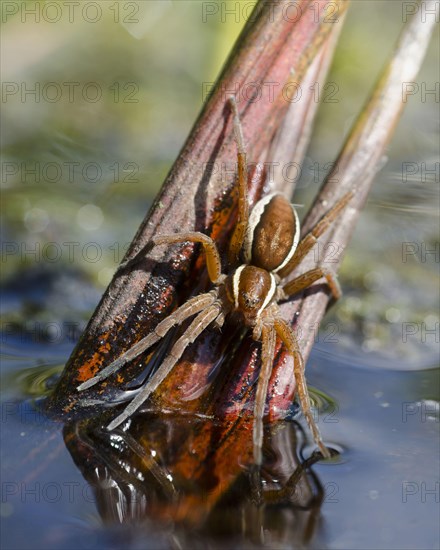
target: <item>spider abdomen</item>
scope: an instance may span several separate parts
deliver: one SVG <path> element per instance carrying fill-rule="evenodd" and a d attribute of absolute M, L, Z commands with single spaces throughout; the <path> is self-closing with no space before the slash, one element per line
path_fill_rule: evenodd
<path fill-rule="evenodd" d="M 283 268 L 293 255 L 298 244 L 300 230 L 298 217 L 294 208 L 285 196 L 279 193 L 274 193 L 257 202 L 250 216 L 243 249 L 244 258 L 247 263 L 274 273 Z"/>

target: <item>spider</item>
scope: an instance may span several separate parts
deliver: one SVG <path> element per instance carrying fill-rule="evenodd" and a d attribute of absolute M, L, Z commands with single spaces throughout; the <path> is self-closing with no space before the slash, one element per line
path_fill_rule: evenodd
<path fill-rule="evenodd" d="M 232 111 L 238 163 L 238 218 L 229 245 L 227 274 L 222 273 L 220 255 L 214 240 L 200 232 L 188 232 L 153 237 L 154 246 L 187 242 L 200 243 L 204 250 L 208 275 L 214 289 L 191 298 L 158 324 L 153 331 L 92 378 L 77 387 L 82 391 L 109 377 L 165 336 L 174 327 L 195 315 L 187 330 L 176 341 L 160 366 L 120 415 L 107 426 L 109 430 L 114 429 L 135 413 L 169 374 L 187 347 L 212 323 L 221 328 L 228 314 L 238 311 L 245 326 L 250 328 L 254 339 L 262 342 L 261 365 L 257 386 L 254 409 L 253 448 L 254 461 L 257 466 L 262 464 L 263 422 L 265 403 L 275 350 L 276 338 L 279 337 L 294 361 L 294 372 L 300 404 L 315 441 L 324 457 L 329 458 L 331 454 L 324 443 L 311 411 L 311 404 L 304 373 L 305 367 L 296 336 L 287 322 L 282 318 L 278 303 L 307 288 L 321 278 L 325 278 L 334 299 L 339 299 L 341 292 L 336 276 L 325 268 L 317 267 L 287 282 L 282 282 L 300 263 L 352 197 L 351 191 L 344 195 L 321 219 L 300 242 L 300 224 L 294 207 L 282 193 L 273 193 L 258 201 L 250 214 L 247 193 L 247 175 L 246 154 L 242 129 L 235 98 L 231 97 L 228 101 Z"/>

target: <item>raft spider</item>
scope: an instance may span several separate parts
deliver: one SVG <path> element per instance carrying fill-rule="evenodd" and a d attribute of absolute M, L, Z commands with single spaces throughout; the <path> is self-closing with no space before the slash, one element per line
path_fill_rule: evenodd
<path fill-rule="evenodd" d="M 253 437 L 254 461 L 257 466 L 262 464 L 263 420 L 267 392 L 275 349 L 277 335 L 294 359 L 294 372 L 300 404 L 315 441 L 324 457 L 331 456 L 323 441 L 311 411 L 311 405 L 304 372 L 305 367 L 296 336 L 287 322 L 282 318 L 278 303 L 307 288 L 319 279 L 325 279 L 334 298 L 338 299 L 342 293 L 335 275 L 325 268 L 316 267 L 287 282 L 282 282 L 300 263 L 352 197 L 351 192 L 345 194 L 321 219 L 301 241 L 299 220 L 295 208 L 282 193 L 273 193 L 259 200 L 249 215 L 246 156 L 242 129 L 235 99 L 230 98 L 238 161 L 238 219 L 229 245 L 227 274 L 222 273 L 220 256 L 215 242 L 208 236 L 200 232 L 189 232 L 154 237 L 152 242 L 155 246 L 186 242 L 199 243 L 203 246 L 209 278 L 214 287 L 211 291 L 191 298 L 158 324 L 153 331 L 92 378 L 78 386 L 79 391 L 87 389 L 110 376 L 161 339 L 175 326 L 196 315 L 193 321 L 178 339 L 158 369 L 120 415 L 109 424 L 108 429 L 112 430 L 134 414 L 169 374 L 187 347 L 211 324 L 221 327 L 228 313 L 238 312 L 246 326 L 252 329 L 253 339 L 262 342 L 261 365 L 255 399 Z"/>

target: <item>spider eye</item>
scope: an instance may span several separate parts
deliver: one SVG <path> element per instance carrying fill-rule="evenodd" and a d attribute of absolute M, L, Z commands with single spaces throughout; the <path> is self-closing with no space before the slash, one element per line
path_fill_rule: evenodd
<path fill-rule="evenodd" d="M 249 309 L 254 309 L 259 306 L 261 301 L 260 297 L 252 296 L 254 295 L 247 293 L 249 292 L 243 292 L 242 291 L 241 296 L 246 308 Z"/>

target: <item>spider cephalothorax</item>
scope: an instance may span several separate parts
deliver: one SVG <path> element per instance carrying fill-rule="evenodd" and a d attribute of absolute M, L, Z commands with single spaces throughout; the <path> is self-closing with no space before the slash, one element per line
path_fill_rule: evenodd
<path fill-rule="evenodd" d="M 230 103 L 234 116 L 234 128 L 238 151 L 238 219 L 230 242 L 227 274 L 222 273 L 220 257 L 216 244 L 211 238 L 199 232 L 192 232 L 154 237 L 153 244 L 158 245 L 188 242 L 201 243 L 205 252 L 208 275 L 214 287 L 210 292 L 193 297 L 158 324 L 154 330 L 94 377 L 79 386 L 79 391 L 88 388 L 111 375 L 166 335 L 170 329 L 194 315 L 194 320 L 176 342 L 158 369 L 120 415 L 109 424 L 108 429 L 113 429 L 132 415 L 156 389 L 174 367 L 188 345 L 193 341 L 212 323 L 221 328 L 227 315 L 234 312 L 240 314 L 245 325 L 252 329 L 254 338 L 262 342 L 262 359 L 256 394 L 253 442 L 255 463 L 259 465 L 262 459 L 263 421 L 264 409 L 277 335 L 294 358 L 294 371 L 300 403 L 315 440 L 324 456 L 329 457 L 330 453 L 323 443 L 320 433 L 311 413 L 311 406 L 304 373 L 304 363 L 296 338 L 289 325 L 282 317 L 277 303 L 308 287 L 319 279 L 325 278 L 335 300 L 341 295 L 338 282 L 332 273 L 321 267 L 317 267 L 287 282 L 282 282 L 298 265 L 350 199 L 353 193 L 346 193 L 303 239 L 299 240 L 300 226 L 296 210 L 282 193 L 274 193 L 265 197 L 256 203 L 250 215 L 248 206 L 246 156 L 242 131 L 235 100 L 231 98 Z"/>

